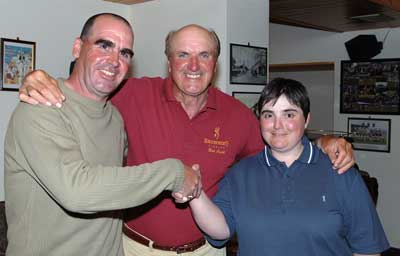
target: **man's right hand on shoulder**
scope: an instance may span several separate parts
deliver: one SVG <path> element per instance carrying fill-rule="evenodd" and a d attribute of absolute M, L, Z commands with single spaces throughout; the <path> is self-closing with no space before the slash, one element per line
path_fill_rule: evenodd
<path fill-rule="evenodd" d="M 50 76 L 43 70 L 36 70 L 27 74 L 23 80 L 22 84 L 19 90 L 19 97 L 21 101 L 29 103 L 35 105 L 40 103 L 44 105 L 61 107 L 63 102 L 65 98 L 58 86 L 57 80 Z"/>
<path fill-rule="evenodd" d="M 180 191 L 174 193 L 171 195 L 175 198 L 175 202 L 180 203 L 184 203 L 194 198 L 198 198 L 200 196 L 202 187 L 201 181 L 200 168 L 198 164 L 195 164 L 191 167 L 184 165 L 185 169 L 184 174 L 185 172 L 184 182 L 182 187 Z"/>

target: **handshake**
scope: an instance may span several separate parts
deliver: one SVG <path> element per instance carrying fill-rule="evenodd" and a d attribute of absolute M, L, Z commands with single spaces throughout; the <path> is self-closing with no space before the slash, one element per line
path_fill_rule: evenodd
<path fill-rule="evenodd" d="M 173 192 L 172 195 L 174 198 L 176 203 L 185 203 L 193 199 L 193 198 L 197 198 L 200 196 L 202 188 L 200 170 L 200 166 L 197 164 L 195 164 L 191 167 L 185 165 L 184 168 L 185 168 L 184 173 L 184 181 L 182 186 L 180 190 L 176 192 Z"/>

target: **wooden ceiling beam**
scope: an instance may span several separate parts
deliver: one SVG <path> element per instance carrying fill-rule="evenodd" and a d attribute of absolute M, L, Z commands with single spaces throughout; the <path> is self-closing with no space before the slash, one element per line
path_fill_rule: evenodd
<path fill-rule="evenodd" d="M 385 6 L 397 11 L 400 11 L 400 0 L 368 0 L 371 2 Z"/>

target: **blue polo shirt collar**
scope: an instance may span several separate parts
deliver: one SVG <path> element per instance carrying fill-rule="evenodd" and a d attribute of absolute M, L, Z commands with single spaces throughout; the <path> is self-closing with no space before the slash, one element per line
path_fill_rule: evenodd
<path fill-rule="evenodd" d="M 206 109 L 217 109 L 216 91 L 217 89 L 212 85 L 210 85 L 210 86 L 207 93 L 208 93 L 207 102 L 205 108 Z M 165 82 L 166 84 L 166 86 L 164 86 L 164 93 L 166 101 L 170 101 L 177 102 L 177 101 L 173 93 L 173 90 L 174 84 L 171 77 L 168 77 Z"/>
<path fill-rule="evenodd" d="M 301 141 L 303 145 L 304 146 L 303 151 L 299 158 L 296 160 L 305 164 L 311 164 L 316 163 L 317 159 L 318 159 L 319 151 L 309 140 L 306 136 L 303 136 L 301 140 Z M 272 155 L 270 147 L 267 145 L 265 145 L 264 153 L 265 161 L 268 167 L 269 166 L 274 166 L 280 164 L 281 162 Z"/>

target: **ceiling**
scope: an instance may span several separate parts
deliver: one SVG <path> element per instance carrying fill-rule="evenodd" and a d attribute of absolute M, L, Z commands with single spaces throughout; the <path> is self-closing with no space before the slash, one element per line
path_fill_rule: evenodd
<path fill-rule="evenodd" d="M 269 0 L 270 7 L 270 22 L 281 24 L 310 28 L 335 32 L 341 32 L 357 30 L 372 29 L 394 27 L 400 27 L 400 0 Z M 104 0 L 106 1 L 127 4 L 133 4 L 145 2 L 153 0 Z"/>
<path fill-rule="evenodd" d="M 270 0 L 270 22 L 281 24 L 311 28 L 328 31 L 337 32 L 394 27 L 400 27 L 400 0 Z"/>

